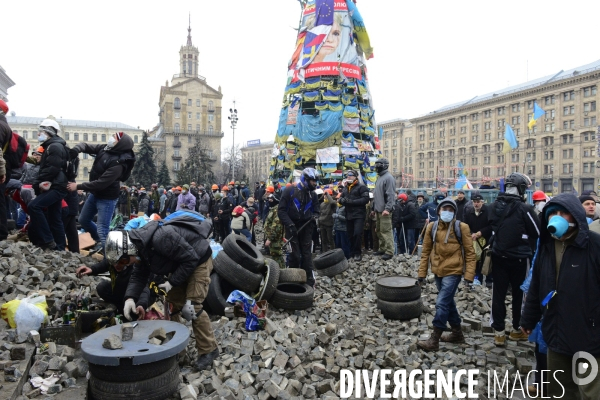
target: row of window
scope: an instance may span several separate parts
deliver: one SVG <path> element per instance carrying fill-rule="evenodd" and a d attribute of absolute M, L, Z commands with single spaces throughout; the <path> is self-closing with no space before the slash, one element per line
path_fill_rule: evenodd
<path fill-rule="evenodd" d="M 101 134 L 99 135 L 95 133 L 91 133 L 91 142 L 90 139 L 90 135 L 87 133 L 83 133 L 81 136 L 81 141 L 87 143 L 103 143 L 107 142 L 107 134 Z M 80 141 L 80 134 L 76 132 L 74 133 L 68 132 L 64 132 L 64 139 L 68 141 L 71 140 L 71 134 L 73 141 Z M 22 131 L 20 135 L 25 139 L 28 139 L 28 131 Z M 37 132 L 31 132 L 31 139 L 37 139 Z M 134 138 L 134 143 L 138 143 L 138 135 L 134 135 L 133 140 Z M 100 139 L 98 142 L 98 137 Z"/>
<path fill-rule="evenodd" d="M 581 89 L 584 97 L 589 97 L 597 95 L 597 88 L 595 85 Z M 463 116 L 459 117 L 460 123 L 467 123 L 467 119 L 470 117 L 473 122 L 479 119 L 479 113 L 474 113 L 467 116 Z M 543 98 L 544 105 L 551 105 L 556 103 L 556 95 L 551 95 Z M 563 93 L 563 101 L 569 101 L 574 100 L 575 93 L 574 91 L 571 91 Z M 586 112 L 595 111 L 595 102 L 584 103 L 584 111 Z M 496 115 L 505 115 L 507 110 L 506 106 L 496 107 Z M 515 103 L 510 106 L 513 112 L 520 112 L 521 108 L 521 103 Z M 494 110 L 485 110 L 483 113 L 485 118 L 491 118 Z M 526 101 L 527 109 L 533 110 L 534 101 L 532 100 Z M 445 127 L 446 121 L 439 121 L 437 125 L 441 128 Z M 451 127 L 455 124 L 455 118 L 452 118 L 447 121 Z M 429 123 L 428 127 L 430 131 L 435 129 L 435 123 Z M 569 110 L 570 113 L 574 113 L 574 106 L 564 107 Z M 419 126 L 419 131 L 421 132 L 425 131 L 425 124 Z M 529 114 L 528 119 L 530 119 L 531 114 Z"/>
<path fill-rule="evenodd" d="M 188 124 L 187 127 L 187 133 L 199 133 L 200 131 L 200 124 L 196 124 L 196 126 L 195 131 L 192 127 L 192 124 Z M 182 133 L 181 128 L 179 123 L 175 123 L 174 128 L 174 133 Z M 212 134 L 214 133 L 214 129 L 212 125 L 208 125 L 208 134 Z"/>
<path fill-rule="evenodd" d="M 214 114 L 209 114 L 208 116 L 208 120 L 209 122 L 213 122 L 215 117 Z M 175 111 L 174 114 L 174 118 L 179 119 L 181 116 L 179 111 Z M 193 118 L 193 114 L 192 112 L 188 112 L 187 114 L 188 116 L 188 120 L 192 120 Z M 200 120 L 201 119 L 201 115 L 198 111 L 198 113 L 196 113 L 196 120 Z"/>
<path fill-rule="evenodd" d="M 180 98 L 176 97 L 174 100 L 174 108 L 176 109 L 180 109 L 181 107 L 181 102 Z M 210 111 L 214 111 L 214 105 L 213 101 L 209 101 L 207 107 L 209 112 Z M 187 102 L 187 107 L 191 107 L 193 102 L 192 99 L 188 99 Z M 201 103 L 200 99 L 196 99 L 196 107 L 200 107 Z"/>

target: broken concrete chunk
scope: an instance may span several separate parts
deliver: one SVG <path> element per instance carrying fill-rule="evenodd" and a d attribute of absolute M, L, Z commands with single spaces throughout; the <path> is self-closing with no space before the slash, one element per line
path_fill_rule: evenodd
<path fill-rule="evenodd" d="M 113 334 L 112 334 L 107 338 L 105 339 L 102 346 L 105 348 L 113 350 L 115 349 L 119 349 L 123 348 L 123 346 L 121 340 L 117 335 Z"/>
<path fill-rule="evenodd" d="M 121 325 L 121 340 L 124 341 L 128 341 L 132 339 L 133 337 L 133 332 L 134 328 L 132 324 L 130 323 L 125 323 Z"/>
<path fill-rule="evenodd" d="M 167 337 L 167 335 L 165 329 L 162 327 L 155 329 L 148 337 L 148 339 L 158 338 L 161 342 L 165 340 Z"/>

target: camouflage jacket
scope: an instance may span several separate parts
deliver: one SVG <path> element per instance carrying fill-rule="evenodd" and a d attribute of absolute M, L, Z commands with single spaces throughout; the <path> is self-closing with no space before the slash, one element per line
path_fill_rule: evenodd
<path fill-rule="evenodd" d="M 273 242 L 278 242 L 283 239 L 284 231 L 284 227 L 279 218 L 277 214 L 277 206 L 270 209 L 267 217 L 264 224 L 264 228 L 265 238 Z"/>

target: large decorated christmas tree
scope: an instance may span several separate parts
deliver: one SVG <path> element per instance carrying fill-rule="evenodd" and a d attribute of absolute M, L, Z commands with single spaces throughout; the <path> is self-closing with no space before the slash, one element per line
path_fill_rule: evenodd
<path fill-rule="evenodd" d="M 374 161 L 380 152 L 375 126 L 374 113 L 367 77 L 366 60 L 373 57 L 373 52 L 363 20 L 353 0 L 304 0 L 301 20 L 294 52 L 288 66 L 287 84 L 285 90 L 274 147 L 270 173 L 272 181 L 282 183 L 295 182 L 304 167 L 313 167 L 320 171 L 322 184 L 333 183 L 340 180 L 344 170 L 353 169 L 359 171 L 368 186 L 373 187 L 377 176 L 373 169 Z"/>

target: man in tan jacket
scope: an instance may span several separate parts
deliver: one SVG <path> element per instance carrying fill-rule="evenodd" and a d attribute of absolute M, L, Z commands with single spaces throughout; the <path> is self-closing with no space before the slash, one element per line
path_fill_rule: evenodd
<path fill-rule="evenodd" d="M 454 298 L 462 276 L 468 285 L 473 281 L 476 269 L 476 257 L 468 225 L 456 220 L 457 205 L 450 197 L 439 202 L 436 210 L 439 217 L 438 221 L 430 222 L 424 235 L 423 250 L 418 275 L 420 284 L 423 285 L 430 265 L 432 271 L 435 275 L 435 283 L 438 289 L 438 296 L 436 300 L 436 314 L 433 321 L 433 331 L 428 340 L 417 342 L 417 346 L 427 351 L 437 351 L 439 347 L 439 340 L 459 343 L 465 341 L 461 329 L 461 321 Z M 451 328 L 451 332 L 448 336 L 440 337 L 446 328 L 449 321 Z"/>

